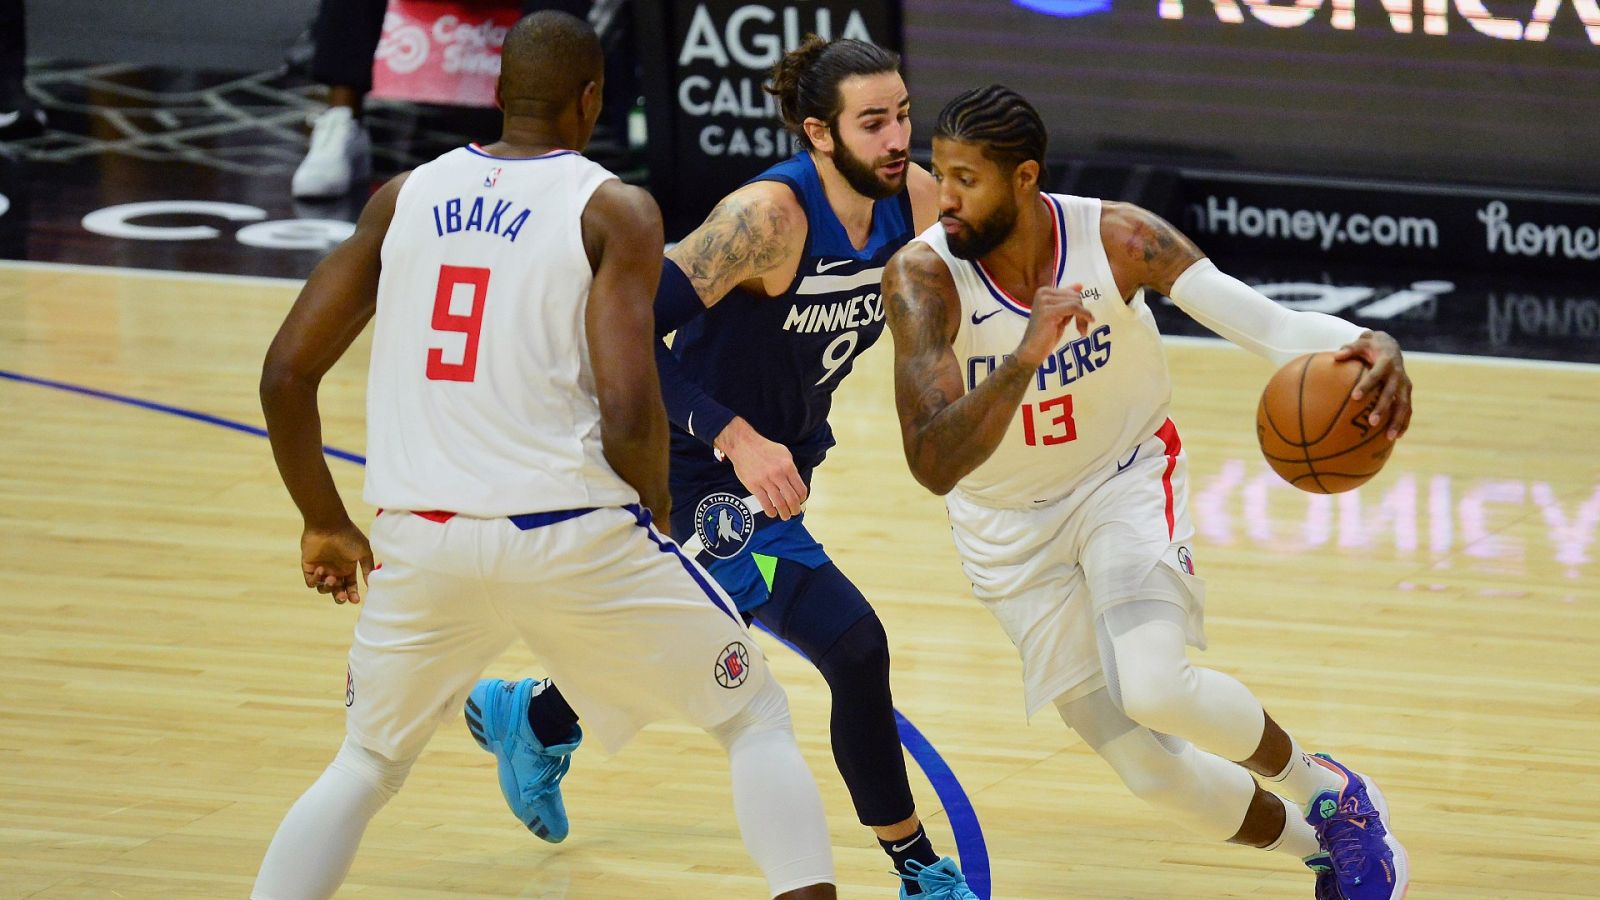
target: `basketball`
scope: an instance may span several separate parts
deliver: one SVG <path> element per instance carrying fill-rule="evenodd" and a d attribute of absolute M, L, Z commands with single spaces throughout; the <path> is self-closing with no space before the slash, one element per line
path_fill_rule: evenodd
<path fill-rule="evenodd" d="M 1282 367 L 1269 381 L 1258 404 L 1257 435 L 1262 452 L 1272 469 L 1290 484 L 1308 492 L 1330 494 L 1352 490 L 1376 475 L 1389 457 L 1393 444 L 1387 433 L 1393 418 L 1393 406 L 1379 425 L 1371 425 L 1368 419 L 1380 396 L 1378 390 L 1355 402 L 1350 395 L 1368 366 L 1360 359 L 1336 360 L 1333 351 L 1303 355 Z"/>

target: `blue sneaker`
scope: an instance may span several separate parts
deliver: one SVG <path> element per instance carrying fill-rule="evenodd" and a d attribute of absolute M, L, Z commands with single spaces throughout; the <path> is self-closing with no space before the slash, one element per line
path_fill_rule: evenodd
<path fill-rule="evenodd" d="M 1326 851 L 1322 851 L 1302 860 L 1316 875 L 1314 894 L 1315 900 L 1343 900 L 1338 891 L 1337 883 L 1334 873 L 1331 857 Z"/>
<path fill-rule="evenodd" d="M 569 832 L 569 824 L 559 784 L 570 767 L 571 755 L 582 741 L 582 730 L 575 726 L 570 741 L 548 747 L 543 746 L 534 735 L 527 718 L 530 698 L 539 680 L 525 679 L 515 683 L 497 679 L 482 679 L 472 690 L 465 704 L 466 724 L 474 739 L 497 759 L 499 782 L 504 799 L 517 818 L 537 837 L 551 843 L 563 842 Z"/>
<path fill-rule="evenodd" d="M 950 856 L 943 856 L 933 865 L 925 865 L 915 860 L 908 860 L 906 864 L 907 873 L 911 878 L 901 877 L 900 899 L 917 898 L 924 900 L 978 900 L 977 895 L 971 891 L 956 862 Z M 907 881 L 914 881 L 921 890 L 921 894 L 908 894 Z"/>
<path fill-rule="evenodd" d="M 1383 795 L 1372 781 L 1322 754 L 1316 754 L 1324 765 L 1343 777 L 1344 785 L 1339 791 L 1325 791 L 1312 801 L 1306 818 L 1316 831 L 1320 843 L 1329 855 L 1339 894 L 1346 900 L 1398 900 L 1407 892 L 1409 876 L 1406 853 L 1389 828 L 1389 811 Z"/>

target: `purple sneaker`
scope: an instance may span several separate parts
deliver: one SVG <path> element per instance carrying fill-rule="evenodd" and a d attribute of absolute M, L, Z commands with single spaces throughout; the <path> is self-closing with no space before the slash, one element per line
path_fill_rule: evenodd
<path fill-rule="evenodd" d="M 1307 817 L 1330 859 L 1339 895 L 1346 900 L 1399 900 L 1407 891 L 1409 874 L 1406 853 L 1389 828 L 1389 810 L 1382 794 L 1371 780 L 1351 770 L 1322 753 L 1315 758 L 1344 779 L 1344 786 L 1338 791 L 1325 791 L 1312 801 Z"/>

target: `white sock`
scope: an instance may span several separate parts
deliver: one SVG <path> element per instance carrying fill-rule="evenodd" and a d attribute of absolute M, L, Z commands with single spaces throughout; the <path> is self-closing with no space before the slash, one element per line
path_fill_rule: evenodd
<path fill-rule="evenodd" d="M 1314 854 L 1320 852 L 1321 848 L 1314 830 L 1306 820 L 1301 812 L 1292 801 L 1280 796 L 1276 798 L 1282 802 L 1285 808 L 1286 819 L 1283 832 L 1276 841 L 1263 849 L 1288 853 L 1301 860 Z"/>
<path fill-rule="evenodd" d="M 732 787 L 736 818 L 747 850 L 766 877 L 772 896 L 817 884 L 833 884 L 834 876 L 832 853 L 820 793 L 799 750 L 790 725 L 786 698 L 775 680 L 769 679 L 758 697 L 733 720 L 711 730 L 728 751 L 732 773 Z"/>
<path fill-rule="evenodd" d="M 315 783 L 296 802 L 281 823 L 267 851 L 251 894 L 252 900 L 325 900 L 332 897 L 347 875 L 368 822 L 398 790 L 410 768 L 410 761 L 399 764 L 367 751 L 348 738 L 332 762 Z"/>
<path fill-rule="evenodd" d="M 1292 736 L 1289 761 L 1283 771 L 1274 776 L 1263 779 L 1263 787 L 1293 801 L 1305 808 L 1322 792 L 1331 790 L 1336 792 L 1343 787 L 1344 778 L 1304 752 Z"/>

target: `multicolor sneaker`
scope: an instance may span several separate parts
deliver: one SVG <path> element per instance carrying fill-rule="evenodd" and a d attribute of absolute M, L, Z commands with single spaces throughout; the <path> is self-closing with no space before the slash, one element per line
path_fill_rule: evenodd
<path fill-rule="evenodd" d="M 977 896 L 968 886 L 965 878 L 955 861 L 950 856 L 943 856 L 933 865 L 925 865 L 915 860 L 907 860 L 906 872 L 911 878 L 901 876 L 900 900 L 911 898 L 922 898 L 926 900 L 978 900 Z M 907 882 L 914 882 L 920 889 L 920 894 L 908 894 Z"/>
<path fill-rule="evenodd" d="M 1315 900 L 1343 900 L 1339 893 L 1330 855 L 1326 852 L 1322 851 L 1302 860 L 1316 875 L 1314 894 Z"/>
<path fill-rule="evenodd" d="M 1343 778 L 1344 784 L 1338 791 L 1325 791 L 1312 800 L 1307 816 L 1331 862 L 1339 895 L 1346 900 L 1398 900 L 1407 892 L 1409 875 L 1406 853 L 1389 828 L 1389 811 L 1384 797 L 1373 782 L 1323 754 L 1317 754 L 1316 759 Z"/>
<path fill-rule="evenodd" d="M 525 679 L 515 683 L 497 679 L 482 679 L 472 690 L 465 704 L 465 714 L 468 730 L 476 741 L 497 758 L 499 782 L 504 799 L 518 819 L 537 837 L 551 843 L 560 843 L 569 834 L 569 824 L 559 784 L 570 767 L 571 755 L 582 741 L 582 730 L 575 725 L 571 738 L 566 743 L 545 747 L 534 735 L 528 720 L 529 703 L 538 679 Z"/>

